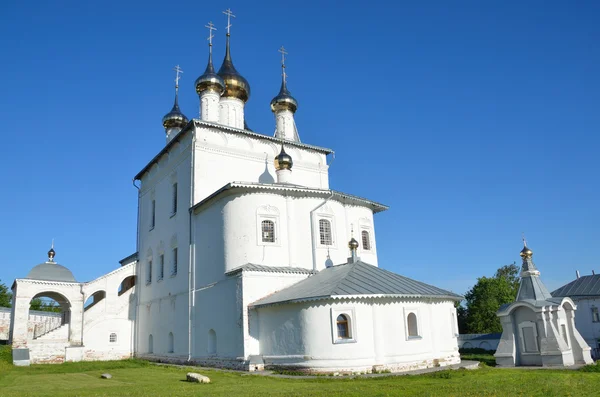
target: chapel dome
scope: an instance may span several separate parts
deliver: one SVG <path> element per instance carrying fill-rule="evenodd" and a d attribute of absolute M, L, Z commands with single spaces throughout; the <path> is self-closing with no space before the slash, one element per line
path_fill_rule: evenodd
<path fill-rule="evenodd" d="M 25 278 L 30 279 L 50 281 L 77 282 L 71 271 L 67 268 L 63 266 L 53 262 L 47 262 L 38 265 L 31 269 L 31 270 Z"/>
<path fill-rule="evenodd" d="M 212 61 L 212 51 L 209 54 L 209 59 L 207 67 L 204 73 L 196 79 L 195 84 L 196 91 L 198 95 L 205 91 L 213 91 L 222 94 L 225 89 L 225 81 L 215 72 Z"/>
<path fill-rule="evenodd" d="M 228 33 L 227 37 L 226 54 L 223 62 L 217 74 L 222 78 L 225 84 L 225 90 L 222 96 L 225 97 L 232 97 L 237 98 L 245 102 L 247 102 L 250 96 L 250 86 L 248 82 L 234 67 L 230 53 L 230 38 Z"/>
<path fill-rule="evenodd" d="M 520 255 L 523 258 L 527 257 L 531 258 L 533 254 L 532 250 L 525 245 L 523 249 L 521 250 Z"/>
<path fill-rule="evenodd" d="M 280 153 L 275 157 L 274 162 L 274 163 L 276 170 L 287 169 L 291 170 L 293 165 L 293 161 L 291 156 L 285 152 L 283 145 L 282 145 Z"/>
<path fill-rule="evenodd" d="M 348 244 L 348 247 L 352 250 L 358 249 L 359 248 L 359 244 L 357 240 L 353 237 L 352 237 Z"/>
<path fill-rule="evenodd" d="M 295 114 L 298 107 L 298 103 L 288 90 L 285 79 L 284 79 L 281 86 L 280 91 L 277 96 L 273 98 L 270 104 L 272 112 L 276 112 L 280 110 L 288 110 Z"/>
<path fill-rule="evenodd" d="M 162 120 L 163 126 L 165 129 L 174 128 L 182 128 L 186 126 L 189 121 L 185 115 L 180 111 L 178 104 L 178 99 L 176 94 L 174 105 L 170 112 L 165 115 Z"/>

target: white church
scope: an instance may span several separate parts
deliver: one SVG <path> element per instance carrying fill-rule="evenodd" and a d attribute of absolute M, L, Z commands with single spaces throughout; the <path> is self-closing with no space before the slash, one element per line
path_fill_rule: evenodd
<path fill-rule="evenodd" d="M 234 67 L 230 47 L 229 9 L 225 56 L 217 73 L 212 64 L 212 22 L 206 71 L 194 82 L 200 105 L 199 118 L 188 120 L 178 107 L 178 73 L 174 107 L 163 119 L 167 144 L 138 172 L 138 221 L 137 252 L 121 261 L 121 267 L 92 281 L 79 283 L 68 269 L 56 263 L 53 248 L 46 261 L 14 281 L 10 332 L 15 364 L 118 359 L 136 357 L 165 362 L 177 362 L 249 370 L 279 367 L 318 372 L 341 371 L 398 371 L 459 363 L 455 304 L 462 296 L 379 268 L 374 215 L 387 209 L 384 204 L 330 189 L 328 170 L 329 149 L 301 142 L 294 119 L 298 103 L 287 88 L 283 48 L 281 89 L 270 103 L 276 121 L 275 136 L 252 132 L 245 123 L 244 108 L 250 97 L 250 84 Z M 59 302 L 63 313 L 47 321 L 33 320 L 28 310 L 32 299 L 46 296 Z"/>

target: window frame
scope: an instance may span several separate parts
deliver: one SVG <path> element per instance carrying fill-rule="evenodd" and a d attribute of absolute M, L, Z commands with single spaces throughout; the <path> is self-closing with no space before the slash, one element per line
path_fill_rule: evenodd
<path fill-rule="evenodd" d="M 327 248 L 331 249 L 336 247 L 335 222 L 334 218 L 329 215 L 324 215 L 318 214 L 315 227 L 316 229 L 316 233 L 317 247 L 323 248 Z M 325 221 L 329 222 L 330 230 L 330 234 L 331 244 L 323 244 L 321 238 L 321 221 Z"/>
<path fill-rule="evenodd" d="M 153 268 L 152 270 L 153 265 L 153 261 L 151 257 L 150 259 L 147 260 L 146 277 L 146 285 L 148 285 L 152 283 L 152 274 Z"/>
<path fill-rule="evenodd" d="M 366 229 L 367 228 L 362 228 L 361 231 L 361 243 L 363 251 L 372 251 L 371 235 L 370 230 Z M 366 247 L 364 243 L 365 241 L 365 235 L 366 233 L 367 240 L 366 238 L 367 243 Z"/>
<path fill-rule="evenodd" d="M 160 253 L 159 256 L 159 266 L 158 270 L 157 282 L 162 281 L 164 278 L 164 268 L 165 262 L 164 257 L 164 253 Z"/>
<path fill-rule="evenodd" d="M 171 212 L 171 216 L 173 216 L 177 214 L 178 206 L 178 183 L 176 182 L 172 184 L 172 195 Z"/>
<path fill-rule="evenodd" d="M 264 219 L 262 220 L 261 221 L 261 241 L 264 243 L 275 243 L 277 239 L 276 233 L 275 230 L 275 224 L 274 220 L 270 219 Z M 266 240 L 265 239 L 265 233 L 269 233 L 271 234 L 270 239 Z M 265 231 L 265 225 L 270 225 L 270 232 L 269 230 Z"/>
<path fill-rule="evenodd" d="M 155 228 L 156 222 L 156 200 L 152 198 L 151 205 L 150 224 L 150 226 L 149 230 L 153 230 Z"/>
<path fill-rule="evenodd" d="M 592 323 L 596 323 L 600 322 L 600 313 L 598 307 L 593 306 L 589 309 L 591 309 Z"/>
<path fill-rule="evenodd" d="M 109 343 L 114 344 L 118 343 L 118 336 L 116 332 L 110 332 L 109 335 Z M 114 339 L 113 337 L 114 335 Z"/>
<path fill-rule="evenodd" d="M 264 214 L 258 214 L 257 217 L 256 227 L 257 239 L 257 245 L 268 246 L 281 246 L 280 229 L 280 220 L 279 215 L 271 214 L 268 215 Z M 262 223 L 265 221 L 269 221 L 273 222 L 274 242 L 263 241 L 263 234 Z"/>
<path fill-rule="evenodd" d="M 173 247 L 171 251 L 172 253 L 171 273 L 170 276 L 174 278 L 177 274 L 178 270 L 178 247 Z"/>
<path fill-rule="evenodd" d="M 338 308 L 331 308 L 330 314 L 331 320 L 331 330 L 332 342 L 334 345 L 341 344 L 352 343 L 356 343 L 357 339 L 356 316 L 354 307 L 340 307 Z M 337 324 L 337 320 L 340 315 L 345 315 L 347 322 L 348 338 L 340 338 L 338 332 Z"/>
<path fill-rule="evenodd" d="M 420 311 L 418 307 L 413 307 L 409 308 L 404 308 L 404 313 L 403 311 L 404 316 L 403 318 L 405 334 L 405 339 L 408 341 L 419 340 L 423 339 L 422 334 L 422 328 L 420 318 Z M 411 313 L 415 315 L 417 331 L 417 335 L 410 335 L 410 331 L 408 322 L 408 318 Z"/>

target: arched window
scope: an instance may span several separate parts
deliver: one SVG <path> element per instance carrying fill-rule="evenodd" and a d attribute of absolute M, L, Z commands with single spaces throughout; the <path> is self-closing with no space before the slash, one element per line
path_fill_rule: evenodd
<path fill-rule="evenodd" d="M 361 233 L 362 241 L 362 245 L 364 250 L 369 250 L 371 249 L 369 232 L 364 230 Z"/>
<path fill-rule="evenodd" d="M 269 242 L 274 243 L 275 241 L 275 226 L 273 221 L 269 220 L 263 220 L 261 223 L 262 237 L 262 241 L 265 242 Z"/>
<path fill-rule="evenodd" d="M 217 337 L 216 332 L 212 329 L 210 329 L 208 333 L 208 338 L 207 351 L 209 355 L 216 355 L 217 351 Z"/>
<path fill-rule="evenodd" d="M 168 353 L 173 353 L 174 351 L 174 336 L 172 332 L 171 331 L 168 335 Z"/>
<path fill-rule="evenodd" d="M 117 341 L 117 334 L 115 333 L 110 333 L 109 338 L 109 342 L 112 343 L 116 343 Z"/>
<path fill-rule="evenodd" d="M 340 314 L 337 318 L 336 322 L 337 324 L 337 329 L 338 339 L 350 339 L 351 337 L 349 325 L 349 320 L 348 316 L 344 314 Z"/>
<path fill-rule="evenodd" d="M 329 221 L 325 219 L 320 219 L 319 221 L 320 243 L 322 245 L 332 245 L 332 236 L 331 225 L 330 221 Z"/>
<path fill-rule="evenodd" d="M 149 335 L 148 344 L 148 353 L 152 354 L 153 352 L 153 338 L 152 334 Z"/>
<path fill-rule="evenodd" d="M 415 314 L 415 313 L 409 313 L 407 317 L 408 336 L 411 337 L 419 337 L 418 330 L 417 318 Z"/>

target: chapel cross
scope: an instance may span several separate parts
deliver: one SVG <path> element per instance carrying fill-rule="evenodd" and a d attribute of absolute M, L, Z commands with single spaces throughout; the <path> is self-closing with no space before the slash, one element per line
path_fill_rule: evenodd
<path fill-rule="evenodd" d="M 285 55 L 289 54 L 288 53 L 282 45 L 281 48 L 277 51 L 281 53 L 282 57 L 282 74 L 284 82 L 286 82 L 287 76 L 285 69 Z"/>
<path fill-rule="evenodd" d="M 522 232 L 522 237 L 523 243 L 526 248 L 527 245 L 526 239 L 524 233 L 525 232 Z"/>
<path fill-rule="evenodd" d="M 211 33 L 215 30 L 217 30 L 214 26 L 214 25 L 211 20 L 208 24 L 204 26 L 209 29 L 209 35 L 208 39 L 209 41 L 209 46 L 212 46 L 212 38 L 215 36 Z"/>
<path fill-rule="evenodd" d="M 226 27 L 227 31 L 227 35 L 231 34 L 230 33 L 230 27 L 232 26 L 230 22 L 231 21 L 231 17 L 235 18 L 235 16 L 229 8 L 227 10 L 223 11 L 223 14 L 227 15 L 228 23 Z"/>
<path fill-rule="evenodd" d="M 176 77 L 175 81 L 176 83 L 176 87 L 177 89 L 179 85 L 179 81 L 180 77 L 179 75 L 180 73 L 182 74 L 183 72 L 179 65 L 175 65 L 177 66 L 172 69 L 175 71 L 176 71 Z"/>

